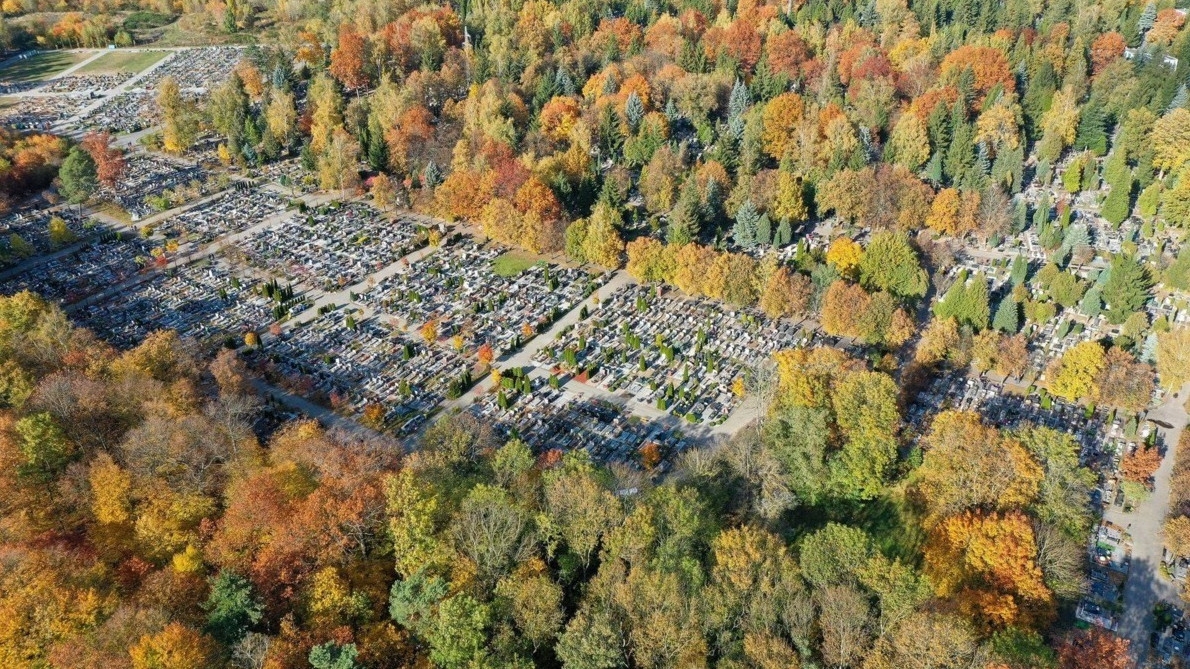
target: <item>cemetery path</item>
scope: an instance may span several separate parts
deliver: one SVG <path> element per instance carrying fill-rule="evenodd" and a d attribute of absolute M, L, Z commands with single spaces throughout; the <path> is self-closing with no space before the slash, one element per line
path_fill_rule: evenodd
<path fill-rule="evenodd" d="M 1126 528 L 1132 542 L 1131 567 L 1124 588 L 1124 608 L 1118 631 L 1120 635 L 1130 640 L 1134 658 L 1139 666 L 1147 658 L 1149 651 L 1149 634 L 1152 630 L 1154 606 L 1160 601 L 1179 602 L 1178 587 L 1162 574 L 1160 568 L 1163 552 L 1163 525 L 1169 506 L 1170 481 L 1176 456 L 1177 443 L 1188 417 L 1182 402 L 1190 388 L 1188 383 L 1179 393 L 1168 395 L 1164 403 L 1149 413 L 1148 417 L 1173 425 L 1172 430 L 1157 426 L 1166 446 L 1166 453 L 1154 477 L 1154 492 L 1131 513 L 1125 513 L 1112 507 L 1105 515 L 1105 519 Z"/>
<path fill-rule="evenodd" d="M 327 429 L 339 429 L 351 434 L 366 437 L 383 437 L 383 436 L 351 419 L 340 415 L 327 408 L 310 401 L 303 397 L 286 391 L 259 379 L 253 379 L 252 384 L 262 396 L 271 398 L 309 417 L 318 421 Z"/>

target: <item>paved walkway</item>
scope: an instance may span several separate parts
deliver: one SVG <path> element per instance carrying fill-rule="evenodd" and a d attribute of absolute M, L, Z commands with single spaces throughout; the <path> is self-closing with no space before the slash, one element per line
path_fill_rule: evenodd
<path fill-rule="evenodd" d="M 1153 623 L 1153 609 L 1159 601 L 1180 602 L 1177 585 L 1161 574 L 1160 568 L 1163 551 L 1163 524 L 1169 508 L 1170 481 L 1175 459 L 1178 440 L 1188 419 L 1183 403 L 1190 392 L 1189 383 L 1180 392 L 1168 395 L 1164 403 L 1149 413 L 1148 418 L 1171 424 L 1173 429 L 1157 428 L 1167 448 L 1165 456 L 1155 475 L 1154 492 L 1129 514 L 1112 507 L 1105 515 L 1106 519 L 1128 529 L 1132 542 L 1131 568 L 1124 590 L 1124 610 L 1117 633 L 1131 641 L 1134 657 L 1139 665 L 1147 658 L 1149 651 L 1149 638 Z"/>

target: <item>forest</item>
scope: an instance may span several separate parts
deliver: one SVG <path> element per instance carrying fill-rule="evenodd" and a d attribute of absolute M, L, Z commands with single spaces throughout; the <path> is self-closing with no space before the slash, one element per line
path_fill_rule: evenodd
<path fill-rule="evenodd" d="M 907 459 L 898 458 L 901 417 L 893 378 L 833 349 L 793 350 L 779 356 L 778 399 L 765 419 L 714 449 L 691 451 L 667 480 L 653 483 L 631 468 L 596 466 L 583 451 L 534 454 L 520 440 L 498 441 L 489 427 L 463 415 L 447 416 L 426 430 L 415 452 L 404 454 L 388 440 L 327 432 L 312 421 L 292 422 L 258 438 L 262 408 L 234 351 L 204 364 L 193 346 L 164 331 L 121 354 L 70 325 L 60 310 L 26 293 L 0 299 L 3 412 L 0 416 L 0 539 L 0 663 L 7 667 L 282 668 L 556 666 L 583 668 L 700 666 L 749 667 L 1125 667 L 1127 643 L 1103 631 L 1063 631 L 1055 625 L 1063 608 L 1085 588 L 1081 540 L 1093 520 L 1085 501 L 1096 477 L 1081 465 L 1071 436 L 1049 428 L 997 429 L 970 412 L 942 412 Z"/>
<path fill-rule="evenodd" d="M 18 668 L 241 669 L 437 667 L 987 669 L 1121 669 L 1130 665 L 1127 640 L 1071 624 L 1071 610 L 1088 587 L 1084 565 L 1098 475 L 1080 463 L 1079 445 L 1068 432 L 1040 426 L 996 427 L 969 410 L 943 409 L 920 430 L 909 430 L 905 410 L 932 373 L 959 368 L 1022 377 L 1031 336 L 1061 313 L 1103 317 L 1119 334 L 1071 346 L 1045 369 L 1044 393 L 1132 414 L 1146 408 L 1157 384 L 1174 389 L 1190 379 L 1190 331 L 1142 310 L 1158 286 L 1190 290 L 1190 255 L 1165 246 L 1190 220 L 1190 37 L 1172 1 L 750 0 L 538 0 L 442 4 L 360 1 L 64 2 L 4 1 L 3 46 L 95 46 L 138 39 L 123 20 L 132 9 L 179 16 L 228 41 L 254 41 L 232 76 L 200 102 L 167 78 L 155 93 L 162 123 L 149 148 L 182 155 L 213 135 L 223 164 L 246 169 L 297 156 L 320 188 L 476 224 L 488 238 L 536 253 L 552 253 L 774 317 L 815 316 L 824 331 L 868 346 L 866 357 L 823 346 L 778 352 L 766 411 L 732 439 L 685 454 L 662 480 L 576 452 L 536 452 L 461 414 L 437 419 L 407 453 L 386 438 L 329 431 L 306 419 L 276 426 L 235 351 L 207 352 L 167 331 L 120 352 L 73 325 L 61 309 L 27 292 L 0 298 L 0 666 Z M 0 139 L 0 190 L 14 199 L 47 188 L 67 153 L 66 139 L 5 133 Z M 956 244 L 990 249 L 1028 229 L 1048 260 L 1035 268 L 1017 256 L 1001 294 L 955 267 Z M 1095 252 L 1072 215 L 1087 201 L 1114 227 L 1135 218 L 1140 232 L 1112 254 L 1102 282 L 1074 271 Z M 1137 486 L 1155 471 L 1154 448 L 1124 458 L 1124 478 Z M 854 231 L 812 249 L 805 228 L 827 217 Z M 1176 549 L 1190 551 L 1184 490 L 1167 531 Z M 107 137 L 88 148 L 104 162 Z"/>

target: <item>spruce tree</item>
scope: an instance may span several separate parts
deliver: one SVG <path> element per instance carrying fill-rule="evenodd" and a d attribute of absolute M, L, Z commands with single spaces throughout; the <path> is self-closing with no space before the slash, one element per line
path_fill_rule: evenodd
<path fill-rule="evenodd" d="M 733 237 L 736 244 L 745 249 L 752 249 L 758 242 L 759 216 L 751 200 L 746 200 L 737 212 L 733 229 Z"/>
<path fill-rule="evenodd" d="M 1074 148 L 1078 150 L 1090 150 L 1097 156 L 1104 156 L 1107 150 L 1106 115 L 1101 104 L 1098 99 L 1093 97 L 1081 110 L 1077 127 Z"/>
<path fill-rule="evenodd" d="M 1005 296 L 998 304 L 992 324 L 993 329 L 1009 334 L 1015 334 L 1019 328 L 1019 305 L 1009 296 Z"/>
<path fill-rule="evenodd" d="M 676 245 L 681 245 L 698 240 L 701 226 L 700 215 L 701 204 L 694 178 L 689 178 L 683 186 L 682 191 L 677 202 L 669 214 L 667 238 L 670 243 Z"/>
<path fill-rule="evenodd" d="M 1157 14 L 1157 10 L 1154 2 L 1150 1 L 1145 7 L 1137 23 L 1138 30 L 1143 33 L 1151 29 L 1155 22 Z"/>
<path fill-rule="evenodd" d="M 1102 310 L 1102 302 L 1101 291 L 1098 286 L 1092 286 L 1084 295 L 1079 306 L 1079 311 L 1083 314 L 1090 318 L 1094 318 L 1100 314 Z"/>
<path fill-rule="evenodd" d="M 1152 283 L 1146 269 L 1135 258 L 1121 254 L 1113 258 L 1109 271 L 1110 275 L 1103 289 L 1102 295 L 1107 307 L 1106 314 L 1111 324 L 1121 324 L 1134 312 L 1140 309 L 1148 298 L 1148 290 Z"/>
<path fill-rule="evenodd" d="M 943 164 L 944 175 L 953 182 L 962 177 L 973 164 L 974 158 L 972 150 L 973 130 L 966 121 L 966 117 L 961 101 L 956 101 L 952 113 L 952 124 L 953 128 L 952 137 Z"/>
<path fill-rule="evenodd" d="M 1175 109 L 1184 108 L 1190 100 L 1190 93 L 1187 89 L 1187 86 L 1183 83 L 1178 87 L 1177 91 L 1167 107 L 1165 112 L 1167 113 Z"/>
<path fill-rule="evenodd" d="M 632 133 L 636 133 L 644 116 L 645 112 L 644 106 L 642 100 L 636 92 L 632 91 L 628 96 L 625 105 L 625 115 Z"/>
<path fill-rule="evenodd" d="M 431 161 L 424 168 L 422 176 L 425 187 L 434 187 L 441 182 L 441 173 L 435 162 Z"/>
<path fill-rule="evenodd" d="M 741 118 L 747 110 L 751 103 L 751 101 L 748 89 L 741 80 L 737 78 L 731 91 L 729 99 L 728 110 L 728 120 Z"/>

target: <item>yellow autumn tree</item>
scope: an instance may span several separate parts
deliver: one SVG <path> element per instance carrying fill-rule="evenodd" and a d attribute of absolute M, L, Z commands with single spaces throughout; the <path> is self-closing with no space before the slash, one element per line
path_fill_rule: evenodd
<path fill-rule="evenodd" d="M 958 231 L 958 219 L 961 202 L 961 197 L 957 188 L 945 188 L 938 192 L 931 205 L 930 212 L 926 220 L 927 227 L 936 232 L 943 235 L 954 236 Z"/>
<path fill-rule="evenodd" d="M 1049 390 L 1057 396 L 1072 402 L 1091 395 L 1094 391 L 1096 380 L 1104 365 L 1106 354 L 1101 344 L 1097 341 L 1087 341 L 1079 344 L 1068 350 L 1046 370 Z"/>

